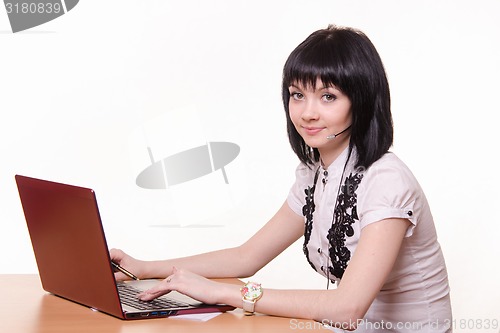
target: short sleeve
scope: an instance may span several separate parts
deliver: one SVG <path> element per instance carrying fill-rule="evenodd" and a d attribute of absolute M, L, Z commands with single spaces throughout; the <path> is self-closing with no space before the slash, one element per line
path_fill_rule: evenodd
<path fill-rule="evenodd" d="M 419 215 L 421 211 L 420 206 L 422 191 L 417 181 L 409 169 L 395 155 L 388 153 L 381 159 L 373 164 L 366 172 L 360 188 L 360 194 L 358 198 L 358 212 L 361 228 L 375 222 L 390 218 L 401 218 L 408 219 L 411 224 L 406 233 L 405 237 L 411 236 L 419 220 Z"/>

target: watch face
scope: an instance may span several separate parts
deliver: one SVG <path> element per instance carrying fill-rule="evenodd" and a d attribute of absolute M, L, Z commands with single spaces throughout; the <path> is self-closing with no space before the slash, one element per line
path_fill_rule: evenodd
<path fill-rule="evenodd" d="M 253 300 L 257 299 L 261 296 L 262 292 L 262 289 L 261 284 L 250 282 L 249 282 L 241 289 L 243 297 L 248 300 Z"/>

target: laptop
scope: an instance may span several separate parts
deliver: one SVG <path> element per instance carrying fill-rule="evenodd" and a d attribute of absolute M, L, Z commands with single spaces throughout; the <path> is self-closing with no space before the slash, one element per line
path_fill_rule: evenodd
<path fill-rule="evenodd" d="M 122 282 L 116 282 L 98 208 L 95 192 L 91 189 L 17 175 L 15 177 L 36 260 L 43 289 L 52 294 L 122 319 L 140 319 L 166 317 L 185 314 L 216 312 L 225 312 L 235 308 L 222 304 L 214 305 L 202 303 L 177 292 L 171 292 L 151 302 L 139 301 L 136 295 L 142 291 L 148 289 L 157 284 L 158 280 L 137 280 Z"/>

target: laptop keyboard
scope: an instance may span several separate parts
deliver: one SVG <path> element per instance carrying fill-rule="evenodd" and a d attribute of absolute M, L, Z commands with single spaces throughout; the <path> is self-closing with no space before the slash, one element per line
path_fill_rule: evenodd
<path fill-rule="evenodd" d="M 160 309 L 181 308 L 185 308 L 189 306 L 189 304 L 178 301 L 171 299 L 159 298 L 161 299 L 155 299 L 151 301 L 142 301 L 137 298 L 137 296 L 141 291 L 135 287 L 122 283 L 117 284 L 120 297 L 122 303 L 140 310 L 156 310 Z"/>

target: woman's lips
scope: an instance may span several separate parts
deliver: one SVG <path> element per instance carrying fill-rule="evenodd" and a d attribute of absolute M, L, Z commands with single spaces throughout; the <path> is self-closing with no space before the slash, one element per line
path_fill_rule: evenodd
<path fill-rule="evenodd" d="M 324 130 L 324 127 L 306 127 L 302 126 L 302 128 L 306 134 L 313 136 Z"/>

